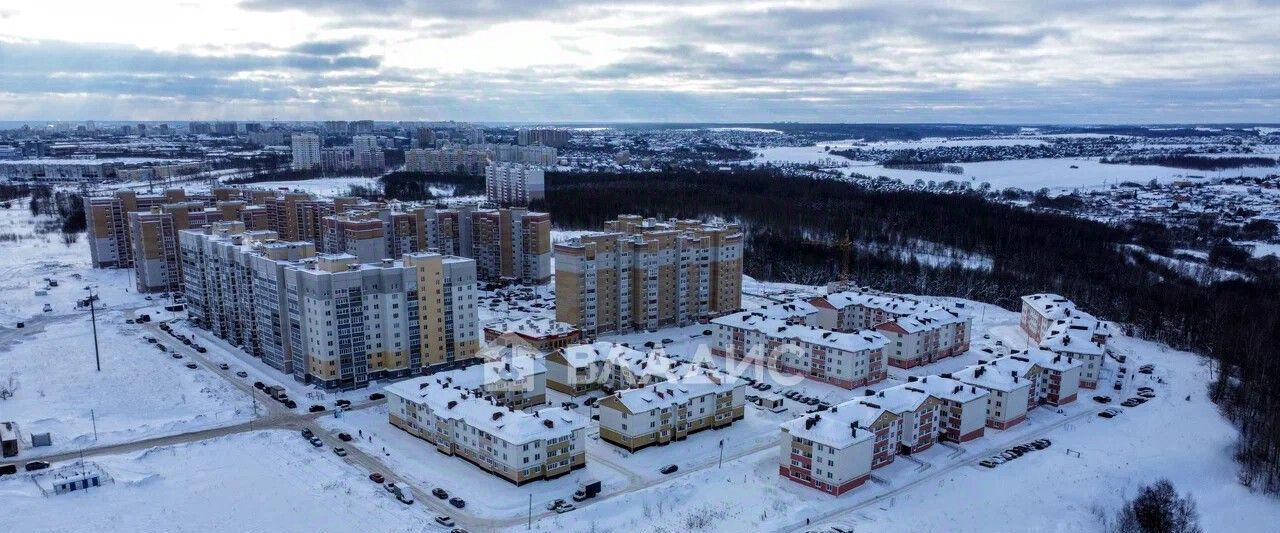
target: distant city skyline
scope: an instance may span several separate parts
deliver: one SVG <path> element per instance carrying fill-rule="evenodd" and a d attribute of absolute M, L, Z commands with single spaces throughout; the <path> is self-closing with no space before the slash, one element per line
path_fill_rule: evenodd
<path fill-rule="evenodd" d="M 1271 1 L 1142 0 L 1131 2 L 916 2 L 909 10 L 896 3 L 855 1 L 686 1 L 412 2 L 405 0 L 193 0 L 171 3 L 99 3 L 80 0 L 51 0 L 0 7 L 0 121 L 299 120 L 347 119 L 575 123 L 941 122 L 999 124 L 1280 123 L 1280 42 L 1273 37 L 1280 11 Z"/>

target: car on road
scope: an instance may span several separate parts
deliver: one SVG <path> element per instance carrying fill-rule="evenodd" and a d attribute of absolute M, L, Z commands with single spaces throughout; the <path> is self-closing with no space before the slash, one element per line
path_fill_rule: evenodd
<path fill-rule="evenodd" d="M 678 470 L 678 466 L 674 464 L 670 464 L 665 466 L 660 469 L 660 473 L 667 475 L 674 473 Z"/>
<path fill-rule="evenodd" d="M 457 497 L 453 497 L 448 500 L 451 505 L 455 507 L 460 509 L 465 508 L 466 504 L 465 500 L 461 498 Z"/>
<path fill-rule="evenodd" d="M 302 436 L 306 439 L 311 440 L 314 436 L 312 430 L 308 428 L 305 428 L 301 430 L 301 432 Z"/>
<path fill-rule="evenodd" d="M 45 461 L 33 461 L 26 463 L 24 469 L 27 471 L 33 471 L 45 469 L 49 468 L 50 463 Z"/>
<path fill-rule="evenodd" d="M 568 503 L 563 499 L 555 499 L 555 500 L 547 504 L 546 509 L 549 510 L 555 510 L 559 507 Z"/>
<path fill-rule="evenodd" d="M 353 440 L 352 436 L 347 433 L 343 432 L 338 434 L 338 438 L 344 442 L 349 442 Z"/>
<path fill-rule="evenodd" d="M 237 371 L 235 376 L 242 378 L 247 378 L 249 374 L 245 371 Z"/>
<path fill-rule="evenodd" d="M 436 523 L 446 527 L 453 527 L 455 524 L 454 520 L 450 517 L 446 515 L 439 515 L 434 518 Z"/>
<path fill-rule="evenodd" d="M 315 413 L 316 412 L 322 412 L 326 410 L 327 409 L 323 406 L 318 404 L 314 404 L 309 407 L 309 412 Z"/>
<path fill-rule="evenodd" d="M 197 352 L 202 354 L 207 352 L 206 348 L 200 345 L 195 345 L 194 348 Z"/>
<path fill-rule="evenodd" d="M 221 363 L 218 365 L 221 370 L 229 370 L 229 365 L 225 363 Z"/>
<path fill-rule="evenodd" d="M 385 480 L 384 476 L 378 472 L 374 472 L 369 475 L 369 479 L 374 482 L 380 484 L 384 482 Z"/>
<path fill-rule="evenodd" d="M 197 369 L 198 365 L 194 362 L 190 362 L 185 365 L 185 366 L 190 369 Z"/>
<path fill-rule="evenodd" d="M 313 447 L 317 447 L 318 448 L 323 446 L 323 442 L 318 438 L 314 437 L 310 437 L 309 441 Z"/>
<path fill-rule="evenodd" d="M 444 500 L 449 498 L 449 493 L 443 489 L 437 487 L 431 491 L 432 495 L 439 499 Z"/>
<path fill-rule="evenodd" d="M 1113 389 L 1117 391 L 1122 390 L 1123 386 L 1122 382 L 1118 381 L 1115 381 L 1113 385 Z"/>
<path fill-rule="evenodd" d="M 333 447 L 333 453 L 339 457 L 345 457 L 349 454 L 344 447 Z"/>
<path fill-rule="evenodd" d="M 411 505 L 415 502 L 411 490 L 406 489 L 399 490 L 399 491 L 395 493 L 397 500 L 407 505 Z"/>
<path fill-rule="evenodd" d="M 553 510 L 560 514 L 575 510 L 576 508 L 572 503 L 567 503 Z"/>
<path fill-rule="evenodd" d="M 986 459 L 979 462 L 979 465 L 983 466 L 987 468 L 992 468 L 996 467 L 1000 463 L 997 463 L 989 459 Z"/>
<path fill-rule="evenodd" d="M 345 409 L 351 407 L 351 401 L 344 399 L 335 400 L 335 404 L 337 407 Z"/>
<path fill-rule="evenodd" d="M 176 352 L 172 352 L 171 357 L 174 359 L 182 359 L 183 357 L 182 355 Z"/>
<path fill-rule="evenodd" d="M 1109 403 L 1113 400 L 1108 396 L 1100 395 L 1095 397 L 1094 395 L 1093 400 L 1098 403 L 1105 404 Z"/>
<path fill-rule="evenodd" d="M 369 400 L 373 401 L 380 400 L 385 398 L 385 394 L 381 393 L 374 393 L 369 395 Z"/>

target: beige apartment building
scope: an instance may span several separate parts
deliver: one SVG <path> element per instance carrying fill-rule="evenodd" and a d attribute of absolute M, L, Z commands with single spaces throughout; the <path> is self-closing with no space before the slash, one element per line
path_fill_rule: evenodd
<path fill-rule="evenodd" d="M 738 378 L 716 370 L 692 367 L 689 371 L 673 379 L 639 388 L 623 390 L 599 401 L 600 438 L 605 441 L 633 452 L 654 445 L 663 445 L 686 439 L 689 435 L 706 429 L 726 427 L 744 418 L 745 390 L 746 383 Z"/>
<path fill-rule="evenodd" d="M 715 222 L 707 223 L 691 220 L 670 220 L 663 222 L 627 214 L 605 224 L 608 232 L 588 234 L 554 246 L 556 257 L 556 320 L 573 324 L 589 334 L 636 330 L 649 330 L 691 323 L 736 311 L 741 307 L 743 235 L 738 225 Z"/>
<path fill-rule="evenodd" d="M 586 435 L 589 424 L 585 417 L 563 407 L 553 407 L 531 412 L 525 412 L 489 401 L 469 390 L 438 382 L 428 376 L 398 382 L 387 387 L 390 424 L 434 445 L 439 452 L 461 458 L 484 470 L 518 485 L 538 480 L 556 478 L 586 465 Z"/>

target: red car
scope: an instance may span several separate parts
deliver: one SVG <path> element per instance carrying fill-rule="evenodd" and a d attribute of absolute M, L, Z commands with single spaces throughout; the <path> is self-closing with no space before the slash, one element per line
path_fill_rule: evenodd
<path fill-rule="evenodd" d="M 380 484 L 384 482 L 385 480 L 382 474 L 378 473 L 379 472 L 374 472 L 369 475 L 369 479 L 374 482 Z"/>

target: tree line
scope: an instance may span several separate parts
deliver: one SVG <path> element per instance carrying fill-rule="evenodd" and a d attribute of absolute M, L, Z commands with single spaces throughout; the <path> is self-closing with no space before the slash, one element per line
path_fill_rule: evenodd
<path fill-rule="evenodd" d="M 549 211 L 559 228 L 594 229 L 621 213 L 632 213 L 660 218 L 722 218 L 742 224 L 745 237 L 745 273 L 759 279 L 814 284 L 838 278 L 840 266 L 839 240 L 847 233 L 853 241 L 886 244 L 920 239 L 991 259 L 990 268 L 966 268 L 963 264 L 933 265 L 878 249 L 852 252 L 851 279 L 889 291 L 970 298 L 1017 310 L 1020 295 L 1042 292 L 1060 293 L 1100 316 L 1123 324 L 1126 332 L 1208 355 L 1214 361 L 1215 377 L 1208 394 L 1240 432 L 1235 455 L 1241 466 L 1240 482 L 1270 492 L 1280 492 L 1280 281 L 1269 275 L 1204 284 L 1172 272 L 1167 264 L 1124 253 L 1124 244 L 1177 243 L 1180 237 L 1157 226 L 1114 225 L 994 202 L 977 193 L 941 194 L 919 191 L 876 191 L 843 181 L 783 176 L 766 169 L 719 172 L 673 171 L 658 173 L 547 173 L 547 198 L 532 207 Z"/>

